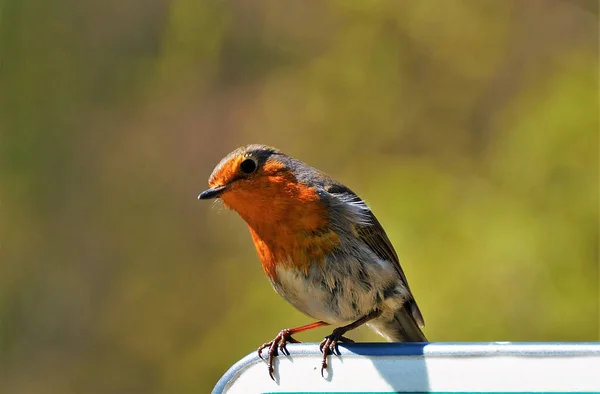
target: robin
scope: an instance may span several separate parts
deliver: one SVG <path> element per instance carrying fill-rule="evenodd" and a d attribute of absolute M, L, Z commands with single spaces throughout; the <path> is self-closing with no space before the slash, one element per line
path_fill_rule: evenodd
<path fill-rule="evenodd" d="M 276 292 L 300 311 L 318 321 L 304 326 L 281 330 L 273 340 L 259 347 L 258 354 L 262 359 L 262 351 L 268 348 L 268 371 L 273 380 L 274 360 L 279 351 L 289 356 L 285 343 L 299 343 L 292 335 L 318 327 L 330 325 L 338 326 L 319 344 L 322 354 L 321 375 L 327 367 L 327 355 L 339 353 L 336 345 L 340 342 L 353 342 L 345 334 L 365 323 L 390 342 L 427 342 L 426 338 L 420 328 L 424 326 L 424 320 L 410 289 L 396 253 L 384 230 L 370 209 L 360 197 L 348 188 L 322 172 L 269 146 L 249 145 L 235 150 L 220 161 L 209 178 L 209 189 L 199 194 L 198 199 L 221 199 L 226 207 L 237 212 L 248 226 L 264 271 Z"/>

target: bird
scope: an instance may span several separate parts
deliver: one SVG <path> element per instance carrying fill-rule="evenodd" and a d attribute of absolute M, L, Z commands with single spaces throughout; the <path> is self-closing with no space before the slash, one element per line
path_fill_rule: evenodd
<path fill-rule="evenodd" d="M 227 155 L 217 164 L 208 180 L 208 189 L 199 194 L 199 200 L 221 199 L 225 207 L 236 212 L 247 224 L 263 270 L 275 291 L 298 310 L 317 321 L 303 326 L 281 330 L 274 339 L 258 347 L 258 356 L 262 359 L 262 352 L 268 350 L 267 366 L 270 378 L 274 379 L 274 359 L 281 353 L 289 355 L 286 344 L 299 342 L 293 335 L 318 327 L 331 325 L 337 327 L 318 345 L 322 353 L 321 376 L 328 367 L 327 358 L 331 355 L 339 355 L 338 342 L 354 342 L 345 336 L 347 332 L 365 324 L 389 342 L 428 342 L 422 330 L 424 319 L 412 293 L 396 252 L 382 226 L 366 203 L 350 189 L 321 171 L 270 146 L 258 144 L 241 146 Z"/>

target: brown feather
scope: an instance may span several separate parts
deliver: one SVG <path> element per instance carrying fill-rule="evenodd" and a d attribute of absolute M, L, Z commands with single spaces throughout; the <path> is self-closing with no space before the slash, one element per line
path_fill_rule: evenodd
<path fill-rule="evenodd" d="M 396 269 L 404 285 L 408 290 L 412 298 L 407 301 L 406 307 L 410 310 L 411 314 L 418 326 L 423 327 L 425 324 L 422 314 L 412 295 L 407 279 L 400 264 L 399 259 L 388 237 L 380 223 L 370 209 L 364 213 L 367 217 L 366 224 L 355 224 L 355 230 L 357 235 L 380 259 L 393 262 Z M 343 185 L 334 181 L 334 182 L 326 188 L 329 193 L 350 196 L 354 201 L 358 202 L 362 201 L 359 196 Z"/>

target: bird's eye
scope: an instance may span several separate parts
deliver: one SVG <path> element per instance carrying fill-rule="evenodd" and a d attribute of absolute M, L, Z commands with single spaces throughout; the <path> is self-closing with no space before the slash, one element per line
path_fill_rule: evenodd
<path fill-rule="evenodd" d="M 245 174 L 252 174 L 257 168 L 257 164 L 255 160 L 250 158 L 243 160 L 240 166 L 240 170 Z"/>

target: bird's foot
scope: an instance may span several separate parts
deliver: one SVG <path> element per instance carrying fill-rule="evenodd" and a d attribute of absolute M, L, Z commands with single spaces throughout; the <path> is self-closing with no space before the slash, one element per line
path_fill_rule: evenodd
<path fill-rule="evenodd" d="M 259 358 L 263 359 L 262 355 L 262 351 L 268 348 L 268 367 L 269 375 L 274 381 L 274 359 L 278 354 L 278 350 L 282 352 L 285 356 L 290 354 L 286 347 L 286 343 L 301 343 L 292 337 L 290 329 L 285 329 L 280 331 L 276 337 L 272 341 L 264 343 L 263 345 L 258 348 L 258 354 Z"/>
<path fill-rule="evenodd" d="M 338 342 L 342 342 L 351 343 L 355 341 L 343 336 L 343 334 L 347 331 L 344 327 L 340 327 L 333 330 L 332 334 L 326 336 L 319 346 L 320 350 L 323 354 L 321 369 L 321 375 L 324 376 L 324 370 L 328 368 L 327 359 L 327 355 L 341 355 L 338 348 Z"/>

